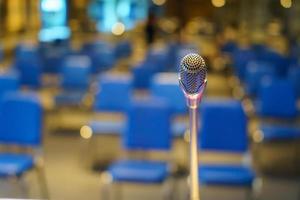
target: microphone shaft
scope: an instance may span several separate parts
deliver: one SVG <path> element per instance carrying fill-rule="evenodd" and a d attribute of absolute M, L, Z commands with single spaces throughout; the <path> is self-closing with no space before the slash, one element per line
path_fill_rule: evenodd
<path fill-rule="evenodd" d="M 193 200 L 200 200 L 199 193 L 199 187 L 198 168 L 198 133 L 197 135 L 198 129 L 198 111 L 197 107 L 191 107 L 189 108 L 190 126 L 190 199 Z"/>

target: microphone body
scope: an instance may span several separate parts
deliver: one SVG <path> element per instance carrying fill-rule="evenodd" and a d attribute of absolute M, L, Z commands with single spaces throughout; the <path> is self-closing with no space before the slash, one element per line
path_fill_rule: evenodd
<path fill-rule="evenodd" d="M 207 72 L 206 68 L 205 63 L 202 57 L 197 54 L 188 54 L 182 59 L 180 69 L 179 80 L 179 84 L 186 98 L 189 109 L 189 117 L 190 125 L 189 123 L 190 135 L 190 177 L 189 181 L 190 187 L 190 200 L 200 200 L 199 191 L 199 185 L 198 162 L 198 107 L 204 92 L 207 82 L 206 76 Z"/>

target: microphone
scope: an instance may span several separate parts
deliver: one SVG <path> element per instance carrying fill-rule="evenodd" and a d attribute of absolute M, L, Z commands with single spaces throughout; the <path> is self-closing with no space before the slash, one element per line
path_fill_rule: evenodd
<path fill-rule="evenodd" d="M 180 67 L 179 76 L 179 84 L 187 100 L 187 106 L 189 107 L 190 135 L 190 200 L 200 200 L 199 194 L 198 161 L 198 125 L 198 107 L 208 80 L 206 78 L 207 74 L 207 70 L 204 59 L 200 55 L 193 53 L 187 55 L 182 59 Z"/>
<path fill-rule="evenodd" d="M 182 59 L 180 68 L 179 77 L 179 83 L 187 99 L 187 105 L 190 107 L 198 107 L 198 105 L 200 101 L 207 82 L 206 75 L 207 77 L 207 70 L 204 59 L 199 55 L 194 53 L 192 53 L 187 55 Z"/>

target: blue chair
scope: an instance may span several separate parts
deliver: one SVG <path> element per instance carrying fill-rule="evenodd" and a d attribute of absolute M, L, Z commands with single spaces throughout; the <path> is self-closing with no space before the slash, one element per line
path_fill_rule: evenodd
<path fill-rule="evenodd" d="M 143 62 L 134 67 L 132 72 L 133 76 L 133 82 L 134 88 L 141 89 L 147 89 L 150 87 L 150 83 L 152 78 L 155 73 L 155 69 L 153 68 L 153 64 L 149 62 Z"/>
<path fill-rule="evenodd" d="M 243 81 L 245 77 L 246 67 L 250 61 L 255 60 L 256 56 L 252 49 L 248 48 L 243 49 L 239 48 L 238 48 L 233 52 L 232 57 L 232 62 L 234 71 L 237 76 Z"/>
<path fill-rule="evenodd" d="M 256 111 L 258 115 L 262 117 L 277 118 L 289 118 L 289 119 L 297 117 L 297 105 L 295 93 L 292 84 L 287 80 L 274 79 L 272 80 L 267 80 L 263 82 L 260 90 L 258 98 L 256 102 Z"/>
<path fill-rule="evenodd" d="M 96 73 L 107 70 L 113 67 L 116 61 L 116 58 L 115 51 L 111 45 L 107 43 L 102 41 L 92 43 L 88 43 L 83 46 L 82 52 L 85 54 L 90 57 L 92 64 L 92 73 Z"/>
<path fill-rule="evenodd" d="M 155 72 L 160 72 L 167 71 L 168 67 L 169 69 L 169 64 L 168 49 L 163 48 L 161 49 L 150 49 L 147 54 L 144 62 L 151 63 L 151 67 L 153 68 Z"/>
<path fill-rule="evenodd" d="M 246 68 L 245 81 L 245 88 L 246 92 L 249 96 L 256 97 L 259 90 L 263 81 L 266 79 L 277 77 L 276 72 L 274 68 L 270 63 L 258 61 L 253 61 L 249 63 Z"/>
<path fill-rule="evenodd" d="M 25 85 L 30 87 L 37 88 L 41 86 L 42 69 L 43 65 L 39 55 L 36 47 L 28 46 L 21 46 L 16 52 L 15 62 L 14 64 L 15 68 L 19 71 L 21 84 Z"/>
<path fill-rule="evenodd" d="M 240 102 L 236 100 L 206 100 L 201 106 L 201 122 L 202 126 L 200 132 L 200 141 L 199 146 L 202 151 L 206 151 L 238 154 L 242 155 L 246 153 L 248 149 L 247 128 L 247 121 L 245 113 Z M 205 199 L 210 199 L 213 197 L 216 199 L 247 199 L 251 189 L 252 182 L 254 178 L 254 174 L 251 169 L 251 168 L 241 163 L 225 164 L 218 161 L 220 163 L 210 164 L 201 163 L 199 169 L 199 175 L 200 183 L 202 186 L 202 193 Z M 227 192 L 223 193 L 223 190 L 217 191 L 221 188 L 226 188 Z M 240 188 L 242 190 L 237 193 Z"/>
<path fill-rule="evenodd" d="M 70 46 L 68 41 L 60 41 L 62 42 L 44 43 L 40 43 L 39 48 L 40 56 L 43 63 L 43 72 L 46 73 L 55 74 L 59 74 L 63 65 L 64 60 L 70 51 Z"/>
<path fill-rule="evenodd" d="M 293 85 L 297 98 L 300 98 L 300 78 L 299 80 L 300 74 L 300 67 L 298 66 L 297 66 L 290 68 L 290 69 L 288 73 L 288 78 L 289 80 Z"/>
<path fill-rule="evenodd" d="M 0 104 L 0 143 L 3 145 L 16 145 L 22 147 L 31 148 L 36 151 L 32 152 L 41 152 L 42 144 L 42 130 L 43 112 L 41 104 L 37 96 L 33 93 L 21 93 L 9 93 L 4 96 Z M 23 174 L 32 169 L 36 169 L 38 173 L 40 182 L 41 189 L 46 198 L 48 198 L 48 194 L 45 179 L 42 161 L 43 157 L 42 153 L 36 154 L 5 152 L 0 152 L 0 178 L 11 178 L 20 180 Z"/>
<path fill-rule="evenodd" d="M 56 96 L 55 100 L 57 105 L 76 105 L 80 104 L 86 93 L 89 87 L 90 79 L 91 63 L 89 57 L 80 55 L 72 56 L 67 57 L 62 68 L 61 75 L 61 86 L 63 90 L 62 93 Z"/>
<path fill-rule="evenodd" d="M 15 72 L 5 72 L 7 73 L 0 74 L 0 100 L 6 93 L 16 91 L 18 90 L 20 85 L 19 81 L 19 77 L 17 73 Z"/>
<path fill-rule="evenodd" d="M 125 40 L 126 41 L 121 41 L 116 44 L 115 49 L 115 54 L 117 58 L 125 58 L 130 56 L 132 52 L 132 46 L 131 41 Z"/>
<path fill-rule="evenodd" d="M 172 110 L 172 112 L 175 117 L 178 116 L 183 116 L 187 115 L 187 111 L 186 100 L 183 93 L 180 88 L 178 84 L 178 74 L 176 73 L 159 73 L 155 75 L 154 75 L 153 79 L 152 79 L 150 91 L 151 92 L 151 96 L 155 97 L 164 98 L 169 104 Z M 175 119 L 172 124 L 172 134 L 177 137 L 182 137 L 187 129 L 188 123 L 185 121 L 180 121 Z"/>
<path fill-rule="evenodd" d="M 98 86 L 97 91 L 95 95 L 94 108 L 97 111 L 121 112 L 125 112 L 127 108 L 130 101 L 130 99 L 132 95 L 133 86 L 132 79 L 131 77 L 123 74 L 106 74 L 99 77 Z"/>
<path fill-rule="evenodd" d="M 170 125 L 171 119 L 171 114 L 170 109 L 167 103 L 160 99 L 144 99 L 142 100 L 137 100 L 133 101 L 128 110 L 128 120 L 126 129 L 122 136 L 123 145 L 124 149 L 131 151 L 169 151 L 171 147 L 171 129 Z M 152 184 L 154 185 L 166 183 L 167 179 L 170 174 L 168 162 L 162 161 L 147 160 L 144 156 L 140 159 L 124 159 L 116 162 L 111 165 L 108 170 L 108 174 L 112 177 L 113 185 L 118 184 L 128 184 L 132 183 L 139 184 Z"/>

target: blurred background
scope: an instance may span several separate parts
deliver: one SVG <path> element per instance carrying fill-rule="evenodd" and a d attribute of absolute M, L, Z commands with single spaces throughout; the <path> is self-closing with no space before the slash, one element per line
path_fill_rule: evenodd
<path fill-rule="evenodd" d="M 178 85 L 178 71 L 181 59 L 188 53 L 199 53 L 204 59 L 208 69 L 208 84 L 199 111 L 199 178 L 201 199 L 261 200 L 300 200 L 300 36 L 300 1 L 295 0 L 0 0 L 0 198 L 63 199 L 167 199 L 184 200 L 189 199 L 189 145 L 188 112 L 184 96 Z"/>

